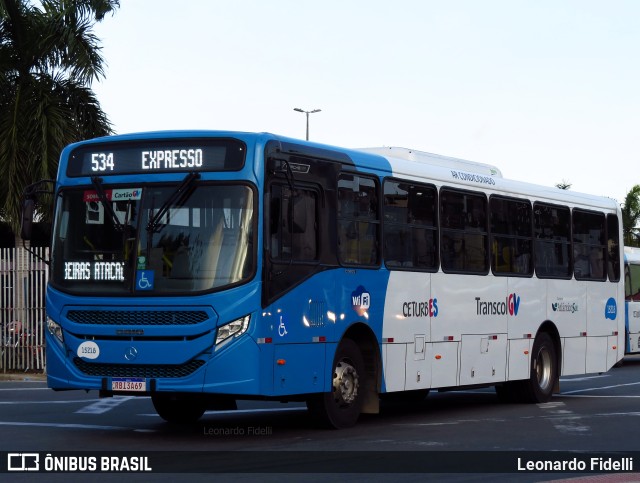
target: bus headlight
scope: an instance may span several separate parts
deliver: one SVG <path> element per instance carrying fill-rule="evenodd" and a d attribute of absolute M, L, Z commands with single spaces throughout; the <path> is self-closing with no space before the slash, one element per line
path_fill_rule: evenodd
<path fill-rule="evenodd" d="M 62 328 L 59 324 L 51 319 L 48 316 L 46 322 L 49 333 L 55 337 L 62 343 L 64 342 L 64 338 Z"/>
<path fill-rule="evenodd" d="M 218 328 L 217 333 L 216 341 L 216 345 L 221 343 L 234 337 L 238 337 L 245 333 L 248 329 L 250 320 L 250 314 L 226 324 Z"/>

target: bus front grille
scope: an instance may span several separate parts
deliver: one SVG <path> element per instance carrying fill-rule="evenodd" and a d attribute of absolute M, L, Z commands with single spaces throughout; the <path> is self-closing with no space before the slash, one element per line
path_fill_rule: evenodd
<path fill-rule="evenodd" d="M 89 376 L 110 377 L 130 377 L 153 378 L 179 378 L 188 376 L 206 363 L 202 360 L 193 360 L 185 364 L 179 365 L 150 365 L 91 363 L 77 357 L 73 361 L 76 367 L 84 374 Z"/>
<path fill-rule="evenodd" d="M 204 311 L 133 311 L 111 310 L 70 310 L 67 314 L 68 320 L 80 324 L 105 325 L 189 325 L 201 323 L 208 319 L 208 314 Z"/>

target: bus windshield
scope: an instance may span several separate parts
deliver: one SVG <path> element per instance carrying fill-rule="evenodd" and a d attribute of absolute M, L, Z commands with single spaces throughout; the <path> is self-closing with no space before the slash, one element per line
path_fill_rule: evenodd
<path fill-rule="evenodd" d="M 218 184 L 188 183 L 186 189 L 177 196 L 178 185 L 104 187 L 95 181 L 92 187 L 63 190 L 58 197 L 52 249 L 52 285 L 68 292 L 101 295 L 128 294 L 151 295 L 213 290 L 244 282 L 255 273 L 255 232 L 254 195 L 250 186 L 239 184 Z"/>

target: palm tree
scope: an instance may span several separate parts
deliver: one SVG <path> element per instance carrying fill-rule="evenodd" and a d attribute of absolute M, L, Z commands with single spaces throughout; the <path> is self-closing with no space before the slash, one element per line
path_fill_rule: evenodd
<path fill-rule="evenodd" d="M 625 197 L 625 202 L 621 205 L 622 215 L 624 243 L 628 246 L 640 246 L 640 185 L 634 185 Z"/>
<path fill-rule="evenodd" d="M 92 81 L 104 76 L 103 63 L 99 41 L 92 31 L 93 24 L 102 20 L 107 13 L 112 13 L 120 6 L 118 0 L 0 0 L 0 212 L 17 234 L 19 230 L 22 194 L 25 186 L 39 180 L 55 177 L 60 152 L 65 145 L 83 139 L 112 133 L 112 127 L 90 87 Z M 46 217 L 50 210 L 44 208 L 41 213 Z"/>
<path fill-rule="evenodd" d="M 640 244 L 640 217 L 640 185 L 634 185 L 625 197 L 625 202 L 621 205 L 622 215 L 624 242 L 626 246 L 639 246 Z"/>

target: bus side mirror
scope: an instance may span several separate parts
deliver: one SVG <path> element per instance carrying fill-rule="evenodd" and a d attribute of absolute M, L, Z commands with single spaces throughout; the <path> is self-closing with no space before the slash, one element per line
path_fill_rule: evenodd
<path fill-rule="evenodd" d="M 33 220 L 35 209 L 35 201 L 32 199 L 26 199 L 23 203 L 22 209 L 21 226 L 21 238 L 24 240 L 30 240 L 32 236 L 32 230 Z"/>

